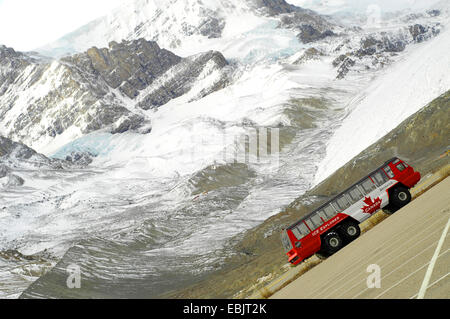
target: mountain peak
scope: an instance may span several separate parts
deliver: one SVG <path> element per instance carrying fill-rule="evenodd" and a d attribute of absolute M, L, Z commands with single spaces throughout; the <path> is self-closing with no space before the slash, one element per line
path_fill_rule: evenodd
<path fill-rule="evenodd" d="M 271 16 L 275 16 L 281 14 L 297 12 L 303 9 L 294 5 L 288 3 L 284 0 L 247 0 L 254 8 L 263 10 L 267 14 Z"/>

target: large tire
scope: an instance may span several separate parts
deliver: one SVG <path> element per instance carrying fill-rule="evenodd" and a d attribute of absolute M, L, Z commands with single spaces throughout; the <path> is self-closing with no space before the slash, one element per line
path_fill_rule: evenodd
<path fill-rule="evenodd" d="M 390 203 L 391 209 L 392 207 L 394 211 L 402 208 L 411 202 L 412 197 L 408 189 L 404 187 L 397 187 L 391 192 L 390 199 Z"/>
<path fill-rule="evenodd" d="M 344 221 L 340 227 L 339 229 L 339 233 L 344 240 L 345 243 L 349 243 L 353 241 L 358 238 L 361 234 L 361 230 L 358 223 L 354 221 L 350 220 L 348 221 Z"/>
<path fill-rule="evenodd" d="M 340 235 L 336 232 L 334 231 L 330 231 L 323 236 L 322 241 L 322 247 L 321 251 L 322 251 L 327 255 L 332 255 L 338 251 L 342 248 L 344 244 L 343 240 Z"/>

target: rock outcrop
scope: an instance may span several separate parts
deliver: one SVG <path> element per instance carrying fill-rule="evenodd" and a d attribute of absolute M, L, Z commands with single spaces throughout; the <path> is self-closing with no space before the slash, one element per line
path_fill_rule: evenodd
<path fill-rule="evenodd" d="M 324 53 L 319 50 L 315 48 L 310 48 L 306 50 L 305 51 L 293 64 L 301 65 L 302 64 L 308 61 L 315 60 L 319 60 L 323 55 L 324 57 Z"/>
<path fill-rule="evenodd" d="M 43 155 L 38 153 L 34 150 L 24 144 L 12 141 L 11 139 L 0 136 L 0 176 L 5 174 L 5 172 L 9 172 L 11 168 L 18 168 L 31 167 L 35 168 L 44 167 L 57 169 L 61 169 L 63 167 L 61 161 L 57 160 L 50 159 Z"/>
<path fill-rule="evenodd" d="M 302 9 L 294 5 L 288 3 L 284 0 L 247 0 L 254 9 L 259 10 L 266 14 L 270 16 L 276 16 L 280 14 L 291 13 L 301 10 Z"/>
<path fill-rule="evenodd" d="M 0 187 L 8 188 L 15 187 L 19 187 L 24 185 L 25 181 L 16 171 L 20 170 L 37 169 L 45 168 L 58 170 L 68 166 L 63 161 L 50 159 L 41 154 L 38 153 L 24 144 L 15 142 L 7 138 L 0 136 Z"/>
<path fill-rule="evenodd" d="M 414 24 L 409 27 L 409 31 L 414 41 L 419 43 L 427 40 L 439 34 L 440 32 L 439 26 L 426 26 L 419 24 Z"/>
<path fill-rule="evenodd" d="M 110 89 L 117 89 L 129 98 L 132 99 L 139 95 L 139 92 L 148 86 L 158 77 L 169 70 L 173 66 L 179 63 L 182 59 L 169 51 L 162 49 L 154 42 L 149 42 L 142 39 L 135 41 L 127 41 L 120 44 L 116 42 L 111 42 L 108 48 L 97 49 L 95 46 L 84 53 L 61 59 L 62 62 L 81 70 L 89 75 L 93 85 L 100 82 L 106 83 Z M 99 91 L 99 94 L 106 93 Z"/>
<path fill-rule="evenodd" d="M 342 52 L 333 62 L 333 66 L 337 69 L 337 79 L 343 79 L 354 68 L 364 69 L 377 68 L 382 68 L 391 61 L 391 57 L 404 51 L 407 46 L 429 40 L 435 36 L 439 35 L 441 26 L 437 23 L 430 23 L 429 25 L 415 24 L 406 27 L 402 27 L 397 30 L 384 31 L 368 34 L 358 38 L 351 38 L 351 35 L 343 39 L 341 44 L 337 46 L 335 52 Z"/>
<path fill-rule="evenodd" d="M 338 35 L 333 30 L 337 27 L 323 16 L 322 16 L 312 11 L 296 7 L 296 9 L 289 13 L 283 14 L 280 18 L 280 27 L 292 29 L 300 33 L 298 33 L 297 37 L 301 42 L 306 44 L 322 40 L 326 38 Z"/>

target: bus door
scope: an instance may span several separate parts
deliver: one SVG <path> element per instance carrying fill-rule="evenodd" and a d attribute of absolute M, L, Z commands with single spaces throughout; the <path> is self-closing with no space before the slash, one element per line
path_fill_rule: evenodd
<path fill-rule="evenodd" d="M 317 251 L 317 246 L 321 247 L 320 246 L 320 236 L 312 236 L 311 231 L 311 225 L 308 225 L 308 221 L 303 221 L 292 228 L 292 232 L 299 241 L 296 243 L 296 247 L 301 251 L 302 259 L 309 257 Z"/>
<path fill-rule="evenodd" d="M 389 198 L 388 194 L 386 190 L 390 185 L 387 183 L 391 180 L 387 173 L 382 169 L 380 169 L 374 173 L 371 177 L 371 178 L 377 187 L 378 191 L 378 198 L 380 198 L 382 202 L 382 207 L 383 205 L 388 203 Z"/>

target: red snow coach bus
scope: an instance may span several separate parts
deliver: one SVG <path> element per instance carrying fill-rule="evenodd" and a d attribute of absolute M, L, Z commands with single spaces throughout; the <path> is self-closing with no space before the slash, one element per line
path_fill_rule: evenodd
<path fill-rule="evenodd" d="M 398 158 L 394 158 L 337 196 L 282 232 L 281 238 L 283 246 L 289 258 L 290 263 L 296 265 L 315 254 L 324 257 L 330 256 L 352 241 L 359 237 L 360 233 L 359 224 L 366 220 L 374 213 L 380 209 L 393 213 L 409 203 L 411 199 L 410 189 L 418 183 L 421 177 L 420 172 L 415 172 L 413 168 Z"/>

